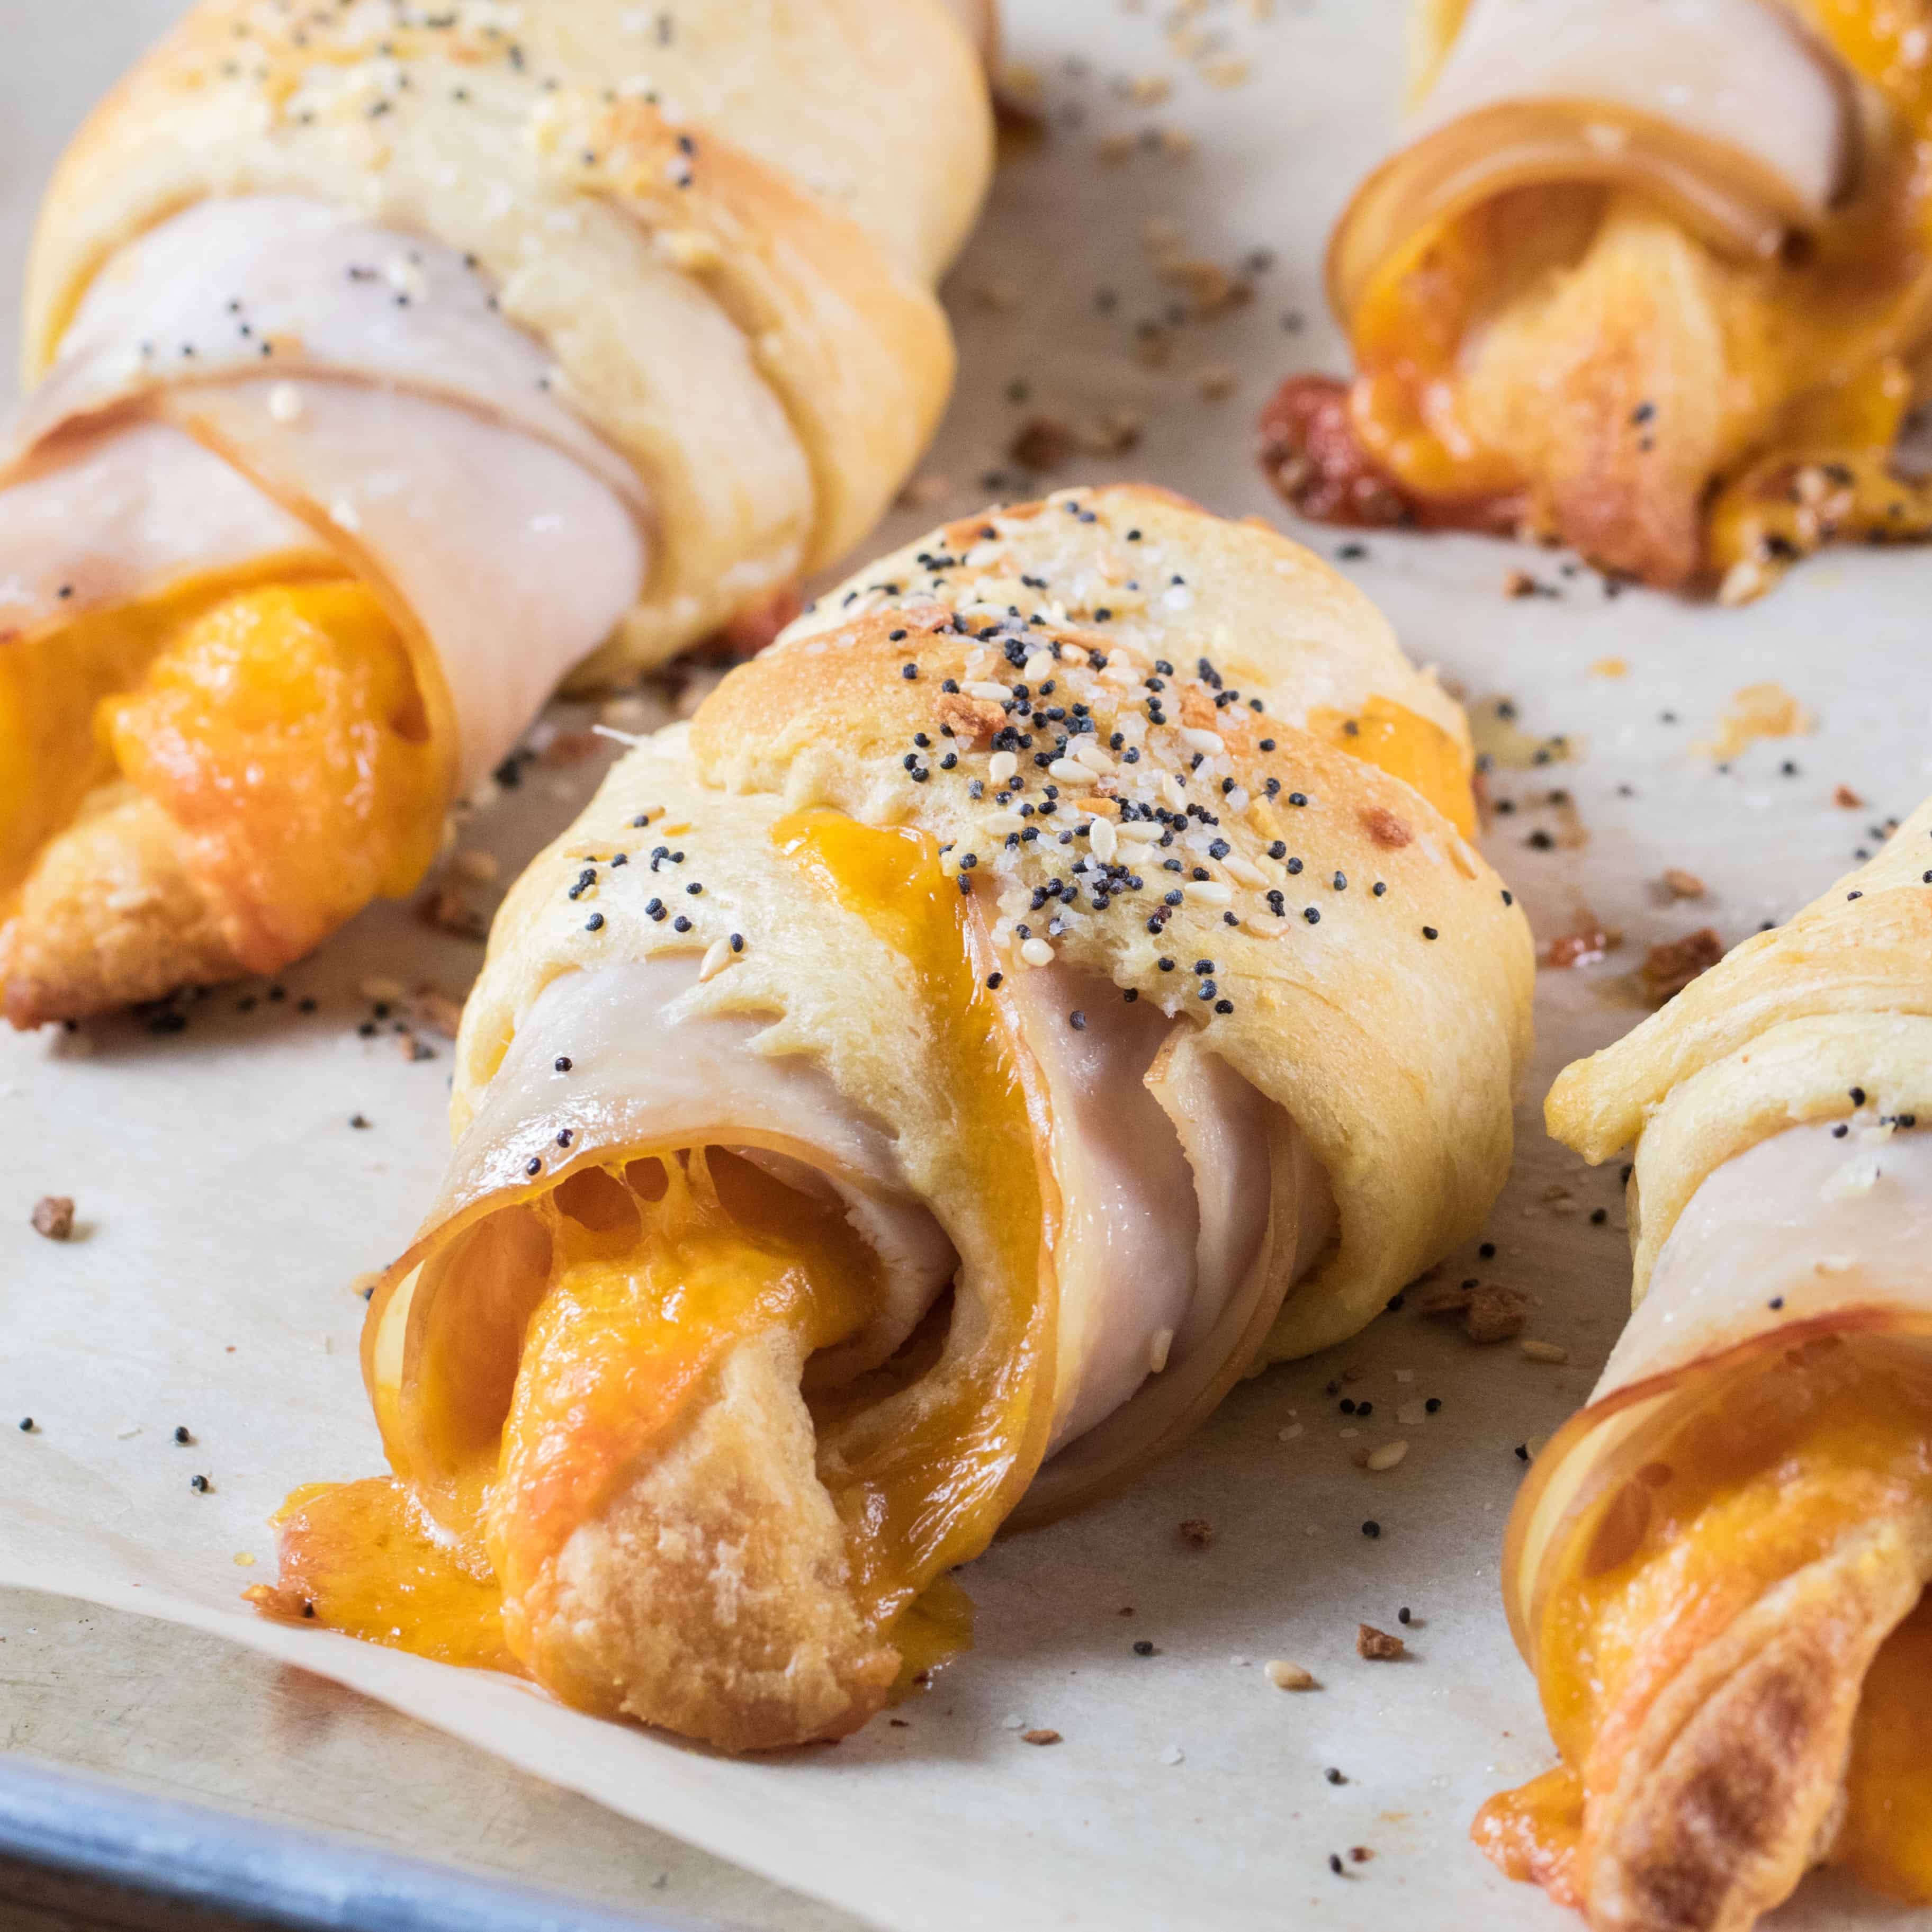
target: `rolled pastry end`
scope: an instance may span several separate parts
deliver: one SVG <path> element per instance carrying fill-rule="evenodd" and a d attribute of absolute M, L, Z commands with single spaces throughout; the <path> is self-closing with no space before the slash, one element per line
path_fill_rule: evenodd
<path fill-rule="evenodd" d="M 1698 7 L 1633 8 L 1616 0 L 1478 0 L 1426 10 L 1427 88 L 1410 142 L 1361 185 L 1336 230 L 1328 263 L 1330 301 L 1352 340 L 1359 374 L 1351 387 L 1292 378 L 1262 419 L 1263 468 L 1298 508 L 1335 522 L 1514 530 L 1571 545 L 1606 572 L 1665 587 L 1710 586 L 1728 603 L 1761 594 L 1793 560 L 1838 538 L 1902 542 L 1932 530 L 1932 492 L 1894 473 L 1892 459 L 1906 412 L 1924 392 L 1926 190 L 1915 158 L 1928 126 L 1924 100 L 1869 56 L 1880 28 L 1856 4 L 1811 28 L 1768 0 L 1714 0 Z"/>
<path fill-rule="evenodd" d="M 14 1028 L 25 1029 L 163 998 L 185 985 L 218 983 L 243 971 L 207 893 L 194 877 L 180 829 L 155 802 L 125 784 L 104 786 L 90 795 L 77 820 L 47 845 L 0 931 L 0 1010 Z"/>
<path fill-rule="evenodd" d="M 7 643 L 0 668 L 0 1006 L 16 1028 L 79 1017 L 251 972 L 272 973 L 301 955 L 375 896 L 406 892 L 428 867 L 440 832 L 446 778 L 406 651 L 375 592 L 348 578 L 299 576 L 248 586 L 192 585 L 148 604 L 89 614 L 72 625 Z"/>
<path fill-rule="evenodd" d="M 575 1530 L 542 1579 L 514 1607 L 521 1654 L 536 1677 L 580 1708 L 628 1716 L 738 1752 L 844 1736 L 881 1709 L 899 1670 L 899 1652 L 881 1640 L 855 1598 L 842 1524 L 814 1468 L 815 1434 L 799 1388 L 803 1363 L 797 1339 L 780 1331 L 741 1342 L 723 1360 L 676 1440 L 636 1470 L 594 1518 Z"/>
<path fill-rule="evenodd" d="M 1513 1618 L 1535 1668 L 1562 1766 L 1484 1808 L 1474 1835 L 1498 1864 L 1583 1908 L 1593 1925 L 1645 1932 L 1746 1932 L 1820 1863 L 1842 1864 L 1897 1897 L 1932 1900 L 1932 1773 L 1922 1744 L 1932 1731 L 1932 1674 L 1923 1668 L 1932 1612 L 1932 1344 L 1912 1305 L 1922 1222 L 1912 1200 L 1931 1172 L 1915 1142 L 1872 1160 L 1822 1124 L 1786 1130 L 1717 1169 L 1676 1224 L 1611 1376 L 1624 1379 L 1570 1424 L 1544 1455 L 1517 1508 L 1507 1561 Z M 1705 1329 L 1728 1300 L 1736 1342 L 1667 1364 L 1679 1335 Z M 1624 1372 L 1646 1348 L 1659 1367 Z"/>

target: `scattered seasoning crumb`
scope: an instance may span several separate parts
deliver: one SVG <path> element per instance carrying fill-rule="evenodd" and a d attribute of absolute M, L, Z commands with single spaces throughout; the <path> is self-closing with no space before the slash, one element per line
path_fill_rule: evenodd
<path fill-rule="evenodd" d="M 1137 1656 L 1143 1658 L 1150 1657 L 1156 1654 L 1155 1644 L 1150 1640 L 1137 1640 L 1132 1646 L 1133 1653 Z M 1124 1610 L 1120 1614 L 1130 1614 Z"/>
<path fill-rule="evenodd" d="M 1706 890 L 1704 882 L 1697 875 L 1675 867 L 1666 868 L 1663 874 L 1662 883 L 1667 892 L 1675 899 L 1699 899 L 1705 896 Z"/>
<path fill-rule="evenodd" d="M 1214 1533 L 1211 1524 L 1204 1519 L 1194 1518 L 1184 1520 L 1179 1526 L 1179 1533 L 1184 1541 L 1196 1548 L 1205 1548 L 1211 1540 Z"/>
<path fill-rule="evenodd" d="M 1385 849 L 1400 849 L 1412 842 L 1413 834 L 1408 824 L 1386 808 L 1377 806 L 1360 812 L 1359 818 L 1376 844 Z"/>
<path fill-rule="evenodd" d="M 444 1037 L 454 1040 L 459 1030 L 462 1010 L 460 1004 L 431 986 L 425 985 L 418 989 L 412 1003 L 412 1013 L 418 1024 Z"/>
<path fill-rule="evenodd" d="M 1527 1319 L 1528 1298 L 1523 1291 L 1498 1284 L 1484 1284 L 1474 1292 L 1465 1323 L 1466 1332 L 1472 1342 L 1482 1346 L 1510 1339 L 1520 1334 Z"/>
<path fill-rule="evenodd" d="M 1526 1292 L 1502 1284 L 1482 1282 L 1472 1280 L 1456 1287 L 1430 1290 L 1422 1301 L 1422 1312 L 1430 1316 L 1464 1315 L 1465 1333 L 1472 1342 L 1485 1345 L 1514 1338 L 1526 1324 L 1529 1300 Z"/>
<path fill-rule="evenodd" d="M 35 1232 L 48 1240 L 64 1242 L 70 1238 L 74 1225 L 75 1205 L 73 1198 L 49 1195 L 36 1202 L 29 1219 Z"/>
<path fill-rule="evenodd" d="M 1373 1858 L 1374 1853 L 1371 1848 L 1360 1844 L 1350 1847 L 1348 1856 L 1351 1860 L 1358 1864 L 1367 1862 Z"/>
<path fill-rule="evenodd" d="M 1373 1520 L 1366 1520 L 1361 1525 L 1361 1532 L 1364 1537 L 1374 1540 L 1379 1538 L 1382 1531 L 1378 1521 Z"/>
<path fill-rule="evenodd" d="M 1716 929 L 1706 926 L 1672 941 L 1662 942 L 1649 948 L 1640 972 L 1644 992 L 1654 1005 L 1661 1006 L 1723 958 L 1725 949 Z"/>
<path fill-rule="evenodd" d="M 1512 599 L 1527 598 L 1536 595 L 1538 587 L 1537 580 L 1528 573 L 1520 568 L 1514 568 L 1507 573 L 1503 581 L 1503 590 L 1505 596 Z"/>
<path fill-rule="evenodd" d="M 1054 1744 L 1062 1741 L 1062 1735 L 1058 1730 L 1048 1728 L 1029 1729 L 1021 1734 L 1021 1741 L 1030 1745 L 1046 1746 Z"/>
<path fill-rule="evenodd" d="M 348 1124 L 352 1129 L 359 1130 L 368 1130 L 372 1124 L 367 1117 L 358 1112 L 350 1117 Z"/>
<path fill-rule="evenodd" d="M 1397 1438 L 1378 1445 L 1368 1452 L 1364 1460 L 1364 1466 L 1370 1472 L 1382 1472 L 1393 1468 L 1403 1460 L 1408 1452 L 1408 1444 L 1406 1439 Z"/>
<path fill-rule="evenodd" d="M 1622 936 L 1606 928 L 1592 915 L 1586 915 L 1577 930 L 1552 940 L 1544 952 L 1544 963 L 1553 970 L 1570 970 L 1596 963 L 1621 944 Z"/>
<path fill-rule="evenodd" d="M 1325 1768 L 1324 1774 L 1326 1781 L 1332 1786 L 1340 1786 L 1348 1781 L 1345 1774 L 1337 1767 L 1330 1766 Z"/>
<path fill-rule="evenodd" d="M 1076 451 L 1076 439 L 1072 426 L 1060 418 L 1038 415 L 1028 419 L 1016 434 L 1007 448 L 1010 460 L 1035 472 L 1048 471 L 1063 466 Z"/>
<path fill-rule="evenodd" d="M 1404 1658 L 1407 1653 L 1405 1642 L 1400 1638 L 1362 1622 L 1358 1625 L 1355 1642 L 1358 1655 L 1367 1660 L 1393 1660 Z"/>
<path fill-rule="evenodd" d="M 1265 1672 L 1270 1682 L 1277 1688 L 1286 1691 L 1307 1690 L 1317 1688 L 1317 1682 L 1312 1673 L 1304 1666 L 1283 1659 L 1274 1659 L 1265 1665 Z"/>
<path fill-rule="evenodd" d="M 1520 1343 L 1520 1353 L 1526 1358 L 1534 1362 L 1556 1364 L 1567 1363 L 1569 1358 L 1568 1350 L 1562 1346 L 1533 1338 L 1523 1338 Z"/>
<path fill-rule="evenodd" d="M 184 1425 L 178 1425 L 172 1432 L 172 1439 L 177 1445 L 188 1446 L 194 1444 L 195 1438 L 190 1430 Z"/>
<path fill-rule="evenodd" d="M 1397 1621 L 1404 1626 L 1408 1626 L 1412 1622 L 1412 1611 L 1408 1606 L 1404 1606 L 1399 1609 L 1397 1614 Z"/>
<path fill-rule="evenodd" d="M 37 1426 L 34 1418 L 31 1415 L 21 1418 L 16 1426 L 20 1432 L 27 1433 L 35 1432 Z"/>
<path fill-rule="evenodd" d="M 418 903 L 418 914 L 425 924 L 452 937 L 480 942 L 488 936 L 488 923 L 481 914 L 468 904 L 460 892 L 453 887 L 444 886 L 430 890 Z"/>
<path fill-rule="evenodd" d="M 192 1491 L 202 1494 L 210 1492 L 213 1486 L 208 1477 L 203 1474 L 196 1474 L 190 1478 L 189 1485 Z"/>
<path fill-rule="evenodd" d="M 1860 795 L 1849 786 L 1840 783 L 1834 790 L 1833 803 L 1841 808 L 1850 810 L 1862 809 L 1864 801 Z"/>

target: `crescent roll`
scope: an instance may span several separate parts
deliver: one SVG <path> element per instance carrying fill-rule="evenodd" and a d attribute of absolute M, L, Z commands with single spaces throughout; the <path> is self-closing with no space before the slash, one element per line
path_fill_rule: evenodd
<path fill-rule="evenodd" d="M 448 805 L 494 769 L 554 686 L 627 675 L 776 602 L 865 535 L 922 448 L 950 386 L 952 349 L 932 287 L 974 216 L 989 173 L 992 115 L 973 34 L 990 32 L 989 0 L 800 0 L 782 8 L 713 0 L 661 10 L 602 0 L 418 9 L 390 0 L 298 9 L 270 0 L 202 0 L 97 110 L 61 163 L 43 207 L 27 273 L 24 401 L 0 443 L 0 1010 L 22 1027 L 287 963 L 376 896 L 406 893 L 434 856 Z"/>
<path fill-rule="evenodd" d="M 1550 1131 L 1594 1162 L 1634 1145 L 1628 1189 L 1636 1306 L 1591 1402 L 1538 1456 L 1511 1522 L 1504 1575 L 1514 1634 L 1536 1673 L 1562 1765 L 1486 1808 L 1476 1832 L 1493 1858 L 1622 1932 L 1740 1932 L 1785 1898 L 1814 1863 L 1838 1864 L 1894 1896 L 1932 1904 L 1932 806 L 1924 806 L 1865 864 L 1779 929 L 1749 939 L 1622 1042 L 1564 1072 L 1548 1100 Z"/>
<path fill-rule="evenodd" d="M 1709 583 L 1733 604 L 1761 595 L 1794 560 L 1837 538 L 1884 543 L 1932 536 L 1932 490 L 1894 474 L 1892 454 L 1907 415 L 1932 392 L 1932 183 L 1924 161 L 1932 130 L 1931 0 L 1420 0 L 1415 14 L 1413 122 L 1405 146 L 1358 189 L 1333 236 L 1328 267 L 1330 301 L 1352 342 L 1359 373 L 1350 386 L 1316 376 L 1291 379 L 1264 414 L 1264 464 L 1292 502 L 1333 520 L 1517 530 L 1572 546 L 1607 572 L 1666 588 Z"/>
<path fill-rule="evenodd" d="M 568 1702 L 743 1750 L 838 1736 L 967 1640 L 970 1606 L 948 1575 L 1008 1522 L 1040 1522 L 1123 1482 L 1201 1420 L 1245 1370 L 1354 1334 L 1403 1283 L 1478 1226 L 1509 1162 L 1511 1084 L 1527 1046 L 1532 952 L 1521 911 L 1467 841 L 1470 751 L 1461 712 L 1349 584 L 1263 526 L 1228 524 L 1159 490 L 1077 490 L 947 526 L 851 580 L 723 682 L 692 722 L 640 743 L 504 904 L 458 1046 L 452 1164 L 417 1240 L 374 1292 L 363 1358 L 392 1474 L 296 1493 L 280 1520 L 280 1582 L 254 1594 L 263 1609 L 451 1660 L 525 1672 Z"/>

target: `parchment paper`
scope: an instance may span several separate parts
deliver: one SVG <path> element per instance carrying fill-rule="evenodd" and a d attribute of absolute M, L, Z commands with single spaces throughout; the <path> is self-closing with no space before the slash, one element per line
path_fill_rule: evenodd
<path fill-rule="evenodd" d="M 1628 1270 L 1616 1172 L 1588 1172 L 1540 1135 L 1539 1098 L 1555 1070 L 1640 1016 L 1628 982 L 1646 945 L 1710 922 L 1731 943 L 1818 891 L 1928 787 L 1927 556 L 1860 553 L 1810 565 L 1768 603 L 1732 614 L 1604 589 L 1559 556 L 1478 541 L 1302 532 L 1382 602 L 1411 649 L 1478 699 L 1506 694 L 1531 734 L 1570 734 L 1571 760 L 1499 773 L 1490 850 L 1546 940 L 1593 914 L 1623 941 L 1600 967 L 1544 975 L 1516 1174 L 1488 1230 L 1499 1252 L 1452 1257 L 1448 1271 L 1516 1283 L 1538 1298 L 1530 1332 L 1569 1349 L 1567 1365 L 1475 1348 L 1405 1308 L 1346 1348 L 1243 1385 L 1190 1447 L 1128 1496 L 1080 1520 L 999 1544 L 964 1576 L 980 1607 L 980 1646 L 921 1698 L 839 1747 L 741 1763 L 562 1712 L 524 1688 L 254 1618 L 238 1592 L 272 1570 L 266 1517 L 294 1483 L 374 1472 L 380 1456 L 356 1371 L 356 1278 L 399 1248 L 442 1165 L 448 1048 L 410 1061 L 367 995 L 382 979 L 461 994 L 479 954 L 394 907 L 376 909 L 271 991 L 249 986 L 190 1005 L 183 1033 L 122 1022 L 0 1043 L 0 1578 L 192 1624 L 333 1677 L 605 1803 L 888 1927 L 1527 1926 L 1564 1922 L 1534 1892 L 1496 1876 L 1464 1836 L 1480 1799 L 1551 1760 L 1531 1682 L 1509 1646 L 1497 1594 L 1498 1545 L 1522 1460 L 1584 1395 L 1621 1324 Z M 1228 513 L 1284 516 L 1252 469 L 1252 416 L 1281 374 L 1343 362 L 1318 285 L 1322 239 L 1349 186 L 1389 140 L 1398 80 L 1400 0 L 1305 0 L 1191 9 L 1175 42 L 1162 14 L 1094 0 L 1007 0 L 1010 53 L 1042 79 L 1047 129 L 1002 170 L 988 220 L 950 289 L 964 358 L 960 392 L 919 495 L 880 544 L 993 497 L 1084 477 L 1149 476 Z M 4 260 L 17 263 L 40 177 L 86 102 L 172 10 L 152 0 L 104 0 L 82 13 L 38 5 L 3 78 Z M 605 760 L 533 767 L 464 838 L 514 870 L 576 811 Z M 1777 680 L 1816 712 L 1816 732 L 1718 760 L 1700 749 L 1738 686 Z M 1122 436 L 1121 410 L 1142 418 L 1138 448 L 1029 478 L 1005 452 L 1031 418 L 1055 418 L 1094 444 Z M 1815 1880 L 1780 1924 L 1904 1926 L 1916 1916 Z M 1214 288 L 1172 256 L 1216 262 L 1253 290 L 1210 319 L 1169 326 L 1169 308 Z M 26 1225 L 36 1198 L 76 1196 L 79 1238 L 56 1245 Z M 1366 1664 L 1353 1650 L 1358 1620 L 1407 1636 L 1407 1661 Z M 1312 1669 L 1322 1688 L 1286 1695 L 1263 1672 L 1274 1657 Z M 1369 1474 L 1354 1452 L 1399 1436 L 1411 1446 L 1397 1468 Z M 1666 866 L 1697 875 L 1707 896 L 1672 904 L 1657 881 Z M 1512 568 L 1558 594 L 1506 600 Z M 1184 1518 L 1213 1525 L 1205 1549 L 1179 1536 Z"/>

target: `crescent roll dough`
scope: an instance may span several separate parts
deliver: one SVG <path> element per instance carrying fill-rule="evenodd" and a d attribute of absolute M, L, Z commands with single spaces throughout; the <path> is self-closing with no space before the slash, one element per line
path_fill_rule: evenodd
<path fill-rule="evenodd" d="M 1732 603 L 1760 595 L 1793 560 L 1835 537 L 1897 542 L 1932 533 L 1932 493 L 1892 475 L 1890 458 L 1906 416 L 1932 389 L 1932 203 L 1922 157 L 1932 124 L 1924 55 L 1932 0 L 1418 0 L 1415 102 L 1406 144 L 1360 187 L 1334 235 L 1328 267 L 1332 304 L 1353 341 L 1360 373 L 1352 387 L 1305 376 L 1285 385 L 1264 417 L 1264 463 L 1291 501 L 1334 520 L 1531 530 L 1569 544 L 1608 572 L 1670 587 L 1708 581 Z"/>
<path fill-rule="evenodd" d="M 864 536 L 922 448 L 950 386 L 951 339 L 932 290 L 977 208 L 990 169 L 989 6 L 932 0 L 706 0 L 668 10 L 593 0 L 419 10 L 389 0 L 301 10 L 265 0 L 202 0 L 97 110 L 62 160 L 44 202 L 28 269 L 24 402 L 0 446 L 0 1008 L 22 1026 L 289 962 L 376 895 L 410 890 L 434 855 L 446 805 L 494 768 L 553 688 L 630 674 L 737 618 L 766 628 L 794 583 Z"/>
<path fill-rule="evenodd" d="M 1361 596 L 1303 549 L 1156 490 L 1072 491 L 948 526 L 851 580 L 723 682 L 692 721 L 641 743 L 506 901 L 458 1044 L 454 1157 L 440 1201 L 371 1301 L 364 1364 L 394 1475 L 297 1494 L 281 1520 L 281 1582 L 256 1594 L 263 1608 L 451 1660 L 524 1671 L 570 1702 L 744 1749 L 840 1735 L 966 1640 L 969 1606 L 946 1575 L 1010 1520 L 1042 1520 L 1120 1483 L 1197 1423 L 1246 1369 L 1345 1338 L 1481 1220 L 1508 1166 L 1510 1086 L 1527 1046 L 1532 953 L 1521 912 L 1465 838 L 1471 764 L 1465 721 Z"/>
<path fill-rule="evenodd" d="M 1594 1162 L 1634 1144 L 1628 1192 L 1637 1306 L 1590 1403 L 1539 1456 L 1510 1528 L 1504 1585 L 1519 1645 L 1536 1671 L 1562 1766 L 1485 1809 L 1477 1835 L 1500 1864 L 1584 1909 L 1592 1924 L 1651 1932 L 1744 1928 L 1786 1898 L 1811 1864 L 1839 1863 L 1892 1895 L 1932 1903 L 1932 806 L 1924 806 L 1868 862 L 1780 928 L 1747 940 L 1622 1042 L 1564 1072 L 1547 1103 L 1551 1132 Z"/>

